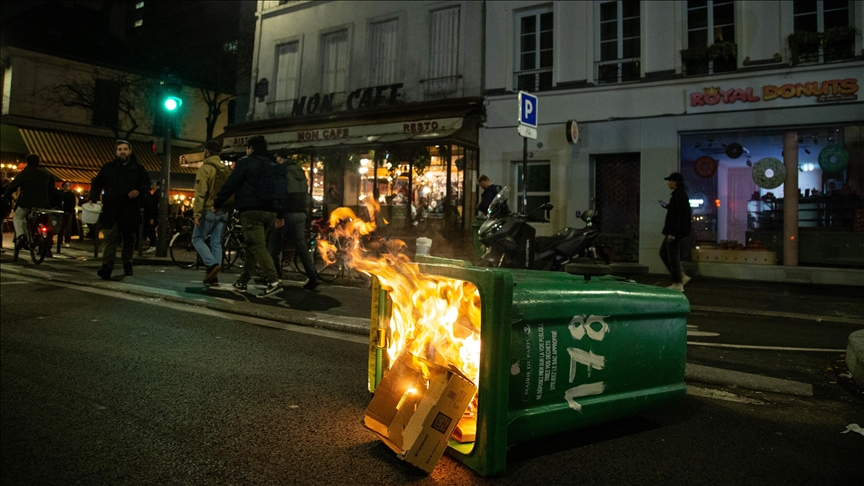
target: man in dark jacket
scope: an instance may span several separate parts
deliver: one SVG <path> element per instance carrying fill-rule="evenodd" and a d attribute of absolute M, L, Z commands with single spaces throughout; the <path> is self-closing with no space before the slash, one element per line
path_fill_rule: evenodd
<path fill-rule="evenodd" d="M 40 166 L 40 157 L 35 154 L 28 154 L 25 158 L 27 165 L 25 169 L 20 172 L 8 186 L 3 196 L 4 199 L 11 199 L 12 194 L 20 187 L 21 191 L 17 201 L 17 206 L 13 218 L 16 238 L 26 238 L 27 228 L 27 216 L 32 208 L 49 208 L 50 202 L 50 192 L 54 191 L 55 177 L 46 169 Z"/>
<path fill-rule="evenodd" d="M 500 186 L 492 184 L 489 178 L 485 175 L 481 175 L 477 182 L 478 185 L 483 191 L 481 195 L 480 201 L 477 207 L 477 211 L 485 218 L 489 207 L 497 194 L 501 190 Z"/>
<path fill-rule="evenodd" d="M 75 194 L 71 189 L 71 184 L 68 180 L 62 183 L 62 190 L 60 196 L 60 208 L 64 211 L 59 238 L 64 247 L 70 247 L 72 228 L 76 223 L 75 216 L 75 209 L 77 205 L 77 198 Z"/>
<path fill-rule="evenodd" d="M 307 178 L 303 170 L 290 155 L 289 151 L 283 148 L 277 152 L 276 161 L 287 169 L 287 197 L 285 201 L 283 213 L 277 217 L 275 228 L 268 237 L 268 249 L 273 260 L 280 278 L 282 277 L 280 255 L 282 251 L 283 241 L 287 239 L 299 256 L 306 274 L 309 278 L 303 288 L 313 291 L 319 284 L 319 279 L 313 260 L 312 255 L 307 249 L 308 244 L 305 237 L 306 228 L 309 190 Z"/>
<path fill-rule="evenodd" d="M 682 174 L 675 172 L 665 179 L 669 188 L 673 190 L 670 200 L 666 207 L 667 212 L 662 233 L 664 237 L 660 250 L 660 256 L 671 275 L 673 283 L 668 288 L 684 292 L 684 285 L 690 280 L 689 276 L 683 274 L 680 261 L 680 255 L 681 241 L 690 235 L 692 213 Z"/>
<path fill-rule="evenodd" d="M 235 198 L 234 207 L 240 214 L 245 250 L 245 258 L 242 274 L 232 286 L 235 291 L 246 292 L 248 283 L 256 266 L 260 266 L 268 287 L 257 296 L 264 298 L 282 291 L 282 286 L 277 274 L 273 260 L 267 250 L 267 234 L 274 226 L 277 214 L 280 208 L 274 207 L 274 201 L 268 199 L 265 187 L 270 187 L 266 181 L 268 172 L 281 181 L 283 187 L 287 184 L 285 168 L 271 159 L 267 151 L 267 143 L 263 136 L 253 136 L 247 140 L 246 156 L 238 160 L 234 169 L 216 196 L 212 210 L 217 213 L 233 193 Z M 267 164 L 274 165 L 268 169 Z"/>
<path fill-rule="evenodd" d="M 118 140 L 116 144 L 116 158 L 103 166 L 92 182 L 89 198 L 92 203 L 98 201 L 100 194 L 104 191 L 102 198 L 103 206 L 101 221 L 105 234 L 102 248 L 103 256 L 103 266 L 97 271 L 97 275 L 106 280 L 110 279 L 115 261 L 118 242 L 122 237 L 122 250 L 121 254 L 125 276 L 133 275 L 132 260 L 137 230 L 141 220 L 140 206 L 147 203 L 146 199 L 150 186 L 150 178 L 144 167 L 138 163 L 128 141 Z"/>

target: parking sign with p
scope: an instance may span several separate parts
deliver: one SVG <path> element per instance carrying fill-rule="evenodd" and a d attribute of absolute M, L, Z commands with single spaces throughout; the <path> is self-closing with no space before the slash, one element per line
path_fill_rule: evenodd
<path fill-rule="evenodd" d="M 535 128 L 537 127 L 537 97 L 521 90 L 518 95 L 519 99 L 520 112 L 519 115 L 519 123 L 525 125 Z"/>

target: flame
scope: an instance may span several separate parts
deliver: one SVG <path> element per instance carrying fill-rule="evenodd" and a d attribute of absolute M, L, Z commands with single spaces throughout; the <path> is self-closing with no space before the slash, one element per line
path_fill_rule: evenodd
<path fill-rule="evenodd" d="M 341 207 L 332 212 L 329 221 L 333 233 L 328 238 L 318 238 L 318 251 L 326 261 L 332 262 L 341 246 L 343 261 L 352 268 L 378 278 L 383 288 L 388 291 L 392 301 L 392 311 L 389 325 L 390 337 L 387 352 L 392 364 L 403 351 L 445 367 L 453 366 L 479 387 L 480 331 L 480 295 L 475 285 L 469 282 L 419 273 L 418 265 L 410 261 L 403 251 L 406 245 L 400 240 L 379 240 L 370 236 L 376 227 L 375 220 L 381 206 L 373 198 L 365 198 L 364 203 L 370 215 L 370 222 L 361 221 L 349 208 Z"/>

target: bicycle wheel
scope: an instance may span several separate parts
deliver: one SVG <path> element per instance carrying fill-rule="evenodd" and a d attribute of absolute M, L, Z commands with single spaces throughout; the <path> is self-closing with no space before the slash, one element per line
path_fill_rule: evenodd
<path fill-rule="evenodd" d="M 175 234 L 170 243 L 170 255 L 173 262 L 182 268 L 190 268 L 195 265 L 198 257 L 197 252 L 192 242 L 192 236 L 190 232 L 183 231 Z"/>
<path fill-rule="evenodd" d="M 37 265 L 43 262 L 48 249 L 49 242 L 40 234 L 33 234 L 30 247 L 31 259 Z"/>
<path fill-rule="evenodd" d="M 238 233 L 233 231 L 228 232 L 223 243 L 223 270 L 227 270 L 236 265 L 238 268 L 242 268 L 245 252 Z"/>

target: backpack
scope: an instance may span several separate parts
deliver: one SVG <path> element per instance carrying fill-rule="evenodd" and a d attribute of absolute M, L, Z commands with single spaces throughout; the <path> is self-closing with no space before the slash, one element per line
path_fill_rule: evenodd
<path fill-rule="evenodd" d="M 213 198 L 217 195 L 232 172 L 227 166 L 217 169 L 211 193 Z M 235 200 L 233 193 L 225 202 L 222 207 L 224 210 L 229 211 L 233 208 Z"/>
<path fill-rule="evenodd" d="M 287 169 L 281 164 L 266 158 L 262 158 L 263 164 L 263 168 L 258 179 L 257 192 L 259 196 L 265 203 L 267 210 L 281 213 L 283 209 L 285 200 L 287 196 Z"/>

